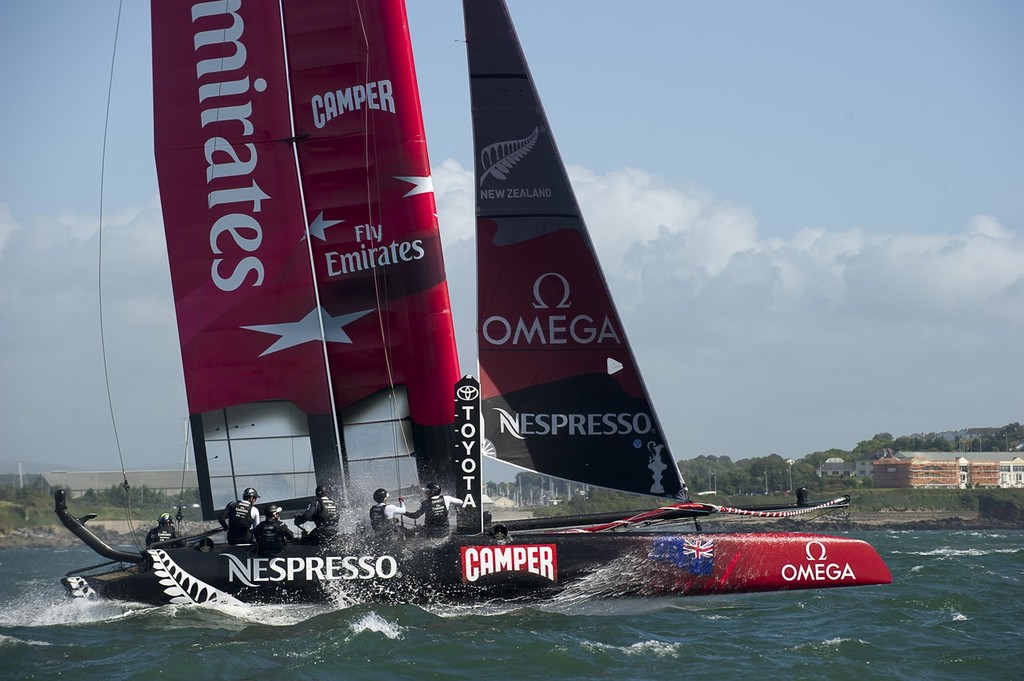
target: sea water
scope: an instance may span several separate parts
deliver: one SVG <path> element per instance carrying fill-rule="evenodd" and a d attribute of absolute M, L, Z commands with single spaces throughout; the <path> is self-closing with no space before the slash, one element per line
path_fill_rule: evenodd
<path fill-rule="evenodd" d="M 877 531 L 853 534 L 872 543 L 890 566 L 894 582 L 886 586 L 732 596 L 591 602 L 578 597 L 544 603 L 456 607 L 348 605 L 341 594 L 336 606 L 146 606 L 66 599 L 58 580 L 65 571 L 99 561 L 89 549 L 0 549 L 0 679 L 260 679 L 692 679 L 858 679 L 1024 679 L 1024 531 Z"/>

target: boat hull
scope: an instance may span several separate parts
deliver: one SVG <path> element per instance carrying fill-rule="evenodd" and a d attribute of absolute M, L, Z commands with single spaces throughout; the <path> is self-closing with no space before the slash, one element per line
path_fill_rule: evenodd
<path fill-rule="evenodd" d="M 567 591 L 585 598 L 686 596 L 890 584 L 889 570 L 870 544 L 851 538 L 789 533 L 624 533 L 601 535 L 586 533 L 520 533 L 501 541 L 489 535 L 455 536 L 443 539 L 411 539 L 377 544 L 344 539 L 334 548 L 292 544 L 278 557 L 257 556 L 250 547 L 220 545 L 146 550 L 144 562 L 103 573 L 65 577 L 64 582 L 71 595 L 147 603 L 359 603 L 366 602 L 445 603 L 516 599 L 543 600 Z"/>

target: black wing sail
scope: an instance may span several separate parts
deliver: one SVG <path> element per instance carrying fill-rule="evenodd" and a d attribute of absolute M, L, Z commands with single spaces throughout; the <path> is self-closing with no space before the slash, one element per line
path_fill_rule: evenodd
<path fill-rule="evenodd" d="M 470 75 L 476 168 L 478 275 L 478 334 L 484 430 L 489 452 L 509 463 L 546 474 L 617 490 L 673 498 L 686 498 L 686 488 L 669 449 L 614 305 L 505 5 L 499 1 L 464 1 Z"/>

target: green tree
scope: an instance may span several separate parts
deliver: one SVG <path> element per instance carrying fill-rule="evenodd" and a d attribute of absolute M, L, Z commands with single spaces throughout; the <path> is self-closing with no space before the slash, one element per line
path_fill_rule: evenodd
<path fill-rule="evenodd" d="M 851 457 L 847 457 L 845 460 L 857 459 L 864 455 L 872 453 L 881 449 L 889 448 L 893 448 L 893 436 L 889 433 L 882 432 L 875 435 L 870 440 L 860 441 L 851 453 Z"/>

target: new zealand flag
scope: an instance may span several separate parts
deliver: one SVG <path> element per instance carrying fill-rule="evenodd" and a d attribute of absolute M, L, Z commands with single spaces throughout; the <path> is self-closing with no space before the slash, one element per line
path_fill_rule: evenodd
<path fill-rule="evenodd" d="M 714 566 L 714 540 L 706 537 L 663 537 L 655 538 L 653 543 L 651 557 L 653 559 L 669 561 L 677 567 L 689 570 L 693 574 L 699 576 L 707 576 L 711 574 Z"/>

